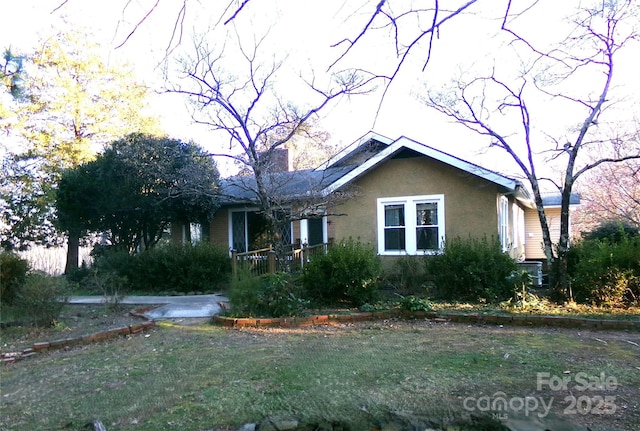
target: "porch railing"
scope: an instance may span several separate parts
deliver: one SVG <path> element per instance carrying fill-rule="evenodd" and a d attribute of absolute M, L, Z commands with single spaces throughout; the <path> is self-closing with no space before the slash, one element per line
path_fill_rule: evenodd
<path fill-rule="evenodd" d="M 287 245 L 277 252 L 272 246 L 262 249 L 239 253 L 232 249 L 231 253 L 232 275 L 237 276 L 239 268 L 247 269 L 252 275 L 257 276 L 265 274 L 280 272 L 286 272 L 293 273 L 302 271 L 306 263 L 315 255 L 319 253 L 327 253 L 329 243 L 322 243 L 311 246 L 304 244 L 296 249 L 295 245 Z"/>

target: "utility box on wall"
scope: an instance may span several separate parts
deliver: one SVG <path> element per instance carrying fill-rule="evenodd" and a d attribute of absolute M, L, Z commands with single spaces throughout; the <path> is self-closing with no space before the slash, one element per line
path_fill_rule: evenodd
<path fill-rule="evenodd" d="M 532 279 L 532 284 L 535 286 L 542 286 L 543 275 L 542 274 L 542 262 L 517 262 L 519 272 L 523 271 L 527 271 L 531 275 Z"/>

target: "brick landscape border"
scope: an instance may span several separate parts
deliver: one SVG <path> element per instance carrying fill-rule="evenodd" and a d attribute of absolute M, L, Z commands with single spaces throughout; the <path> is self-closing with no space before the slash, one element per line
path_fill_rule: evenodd
<path fill-rule="evenodd" d="M 212 323 L 229 328 L 240 328 L 299 327 L 379 320 L 395 318 L 406 320 L 424 319 L 439 323 L 452 322 L 497 325 L 506 325 L 539 327 L 543 326 L 552 327 L 577 328 L 608 330 L 631 330 L 640 331 L 640 321 L 579 318 L 560 316 L 508 315 L 497 315 L 477 313 L 470 314 L 456 313 L 412 312 L 393 310 L 387 310 L 376 312 L 364 312 L 345 314 L 332 314 L 303 317 L 269 318 L 238 318 L 213 315 Z M 38 353 L 104 341 L 113 338 L 132 335 L 152 329 L 157 325 L 152 319 L 140 323 L 111 329 L 73 338 L 66 338 L 45 342 L 37 342 L 19 352 L 8 352 L 0 354 L 0 360 L 4 365 L 35 356 Z M 130 314 L 144 318 L 143 313 L 148 309 L 139 309 Z"/>
<path fill-rule="evenodd" d="M 118 337 L 132 335 L 147 331 L 157 326 L 153 320 L 147 320 L 140 323 L 110 329 L 78 337 L 58 339 L 53 341 L 37 342 L 30 347 L 24 349 L 18 352 L 8 352 L 0 354 L 0 360 L 2 364 L 8 364 L 35 356 L 37 354 L 52 350 L 62 349 L 99 342 Z M 141 314 L 131 312 L 131 314 L 138 316 Z"/>
<path fill-rule="evenodd" d="M 640 321 L 579 318 L 560 316 L 509 315 L 497 315 L 477 313 L 469 314 L 455 313 L 411 312 L 388 310 L 389 311 L 355 313 L 332 315 L 320 315 L 305 317 L 267 318 L 239 318 L 220 316 L 213 316 L 213 323 L 230 328 L 263 327 L 295 327 L 377 320 L 383 320 L 393 318 L 408 320 L 415 319 L 425 319 L 440 323 L 450 322 L 501 325 L 530 326 L 542 326 L 612 330 L 640 330 Z"/>

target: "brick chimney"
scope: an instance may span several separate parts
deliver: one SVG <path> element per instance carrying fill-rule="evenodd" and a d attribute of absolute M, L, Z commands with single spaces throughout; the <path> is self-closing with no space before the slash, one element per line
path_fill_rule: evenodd
<path fill-rule="evenodd" d="M 266 165 L 269 172 L 285 172 L 289 171 L 289 150 L 286 148 L 276 148 L 271 151 L 270 155 L 269 160 L 266 161 Z M 261 157 L 265 155 L 267 153 L 262 153 Z"/>

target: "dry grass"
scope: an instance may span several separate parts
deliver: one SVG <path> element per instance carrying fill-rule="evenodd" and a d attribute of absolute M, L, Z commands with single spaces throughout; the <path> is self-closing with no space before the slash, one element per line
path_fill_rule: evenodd
<path fill-rule="evenodd" d="M 50 353 L 2 368 L 1 430 L 26 430 L 77 429 L 97 418 L 110 430 L 191 430 L 220 429 L 276 415 L 292 416 L 302 420 L 336 420 L 349 423 L 356 430 L 391 412 L 409 412 L 439 419 L 466 413 L 462 404 L 467 397 L 480 397 L 501 391 L 512 397 L 537 396 L 555 400 L 553 412 L 566 420 L 627 430 L 640 429 L 640 333 L 596 332 L 563 329 L 482 327 L 452 324 L 436 324 L 426 321 L 403 322 L 393 321 L 295 329 L 227 330 L 209 325 L 191 326 L 164 325 L 145 335 Z M 570 390 L 553 392 L 535 387 L 538 371 L 560 376 L 567 371 L 594 376 L 615 376 L 619 387 L 605 394 L 616 396 L 617 412 L 612 415 L 562 415 Z M 604 395 L 602 391 L 580 393 L 591 396 Z"/>

